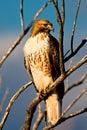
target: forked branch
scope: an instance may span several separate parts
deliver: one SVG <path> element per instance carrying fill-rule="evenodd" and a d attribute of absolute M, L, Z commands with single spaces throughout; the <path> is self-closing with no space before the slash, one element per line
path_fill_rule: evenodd
<path fill-rule="evenodd" d="M 85 38 L 84 38 L 80 44 L 69 56 L 65 57 L 64 62 L 64 63 L 68 61 L 68 60 L 77 54 L 81 48 L 85 45 L 87 41 L 87 37 Z"/>

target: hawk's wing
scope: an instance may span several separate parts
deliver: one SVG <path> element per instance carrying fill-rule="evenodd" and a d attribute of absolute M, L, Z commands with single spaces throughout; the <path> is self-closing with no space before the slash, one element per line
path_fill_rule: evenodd
<path fill-rule="evenodd" d="M 32 74 L 29 63 L 30 59 L 29 61 L 29 56 L 25 56 L 24 59 L 24 65 L 29 75 L 31 80 L 33 81 L 33 77 Z"/>
<path fill-rule="evenodd" d="M 62 113 L 62 100 L 64 93 L 64 84 L 62 81 L 61 84 L 60 84 L 54 89 L 52 94 L 50 95 L 49 96 L 46 100 L 47 115 L 48 121 L 52 123 L 53 124 L 55 124 L 58 120 L 60 117 Z M 57 40 L 52 36 L 50 36 L 50 44 L 49 42 L 50 46 L 49 51 L 49 56 L 51 67 L 51 74 L 54 82 L 61 74 L 60 69 L 59 54 L 59 44 Z"/>
<path fill-rule="evenodd" d="M 60 68 L 59 55 L 59 44 L 57 40 L 52 36 L 50 38 L 50 48 L 49 55 L 51 67 L 51 71 L 53 80 L 54 81 L 60 76 L 61 72 L 60 73 Z M 57 89 L 59 98 L 63 98 L 64 92 L 64 84 L 63 81 L 60 85 L 59 84 Z"/>
<path fill-rule="evenodd" d="M 49 48 L 50 52 L 49 50 L 49 55 L 51 67 L 51 71 L 53 79 L 53 80 L 58 79 L 56 78 L 60 75 L 59 62 L 59 44 L 57 40 L 52 36 L 50 36 L 50 50 Z"/>

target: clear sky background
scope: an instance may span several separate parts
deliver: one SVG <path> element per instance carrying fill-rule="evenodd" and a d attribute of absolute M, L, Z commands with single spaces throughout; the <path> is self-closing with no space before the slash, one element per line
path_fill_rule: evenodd
<path fill-rule="evenodd" d="M 23 54 L 23 46 L 26 40 L 29 36 L 29 32 L 24 38 L 20 44 L 8 58 L 4 63 L 1 69 L 0 70 L 0 75 L 2 75 L 2 88 L 0 92 L 0 103 L 3 97 L 3 96 L 6 89 L 9 88 L 10 92 L 2 113 L 0 117 L 0 120 L 8 103 L 13 94 L 23 85 L 29 81 L 29 78 L 27 73 L 24 67 Z M 20 16 L 20 0 L 11 0 L 5 1 L 7 0 L 1 0 L 0 3 L 0 59 L 5 54 L 8 49 L 14 42 L 21 33 Z M 29 103 L 30 103 L 35 96 L 35 91 L 33 87 L 33 85 L 26 90 L 20 96 L 14 104 L 11 109 L 11 111 L 3 129 L 4 130 L 19 130 L 22 125 L 23 125 L 27 108 Z M 73 22 L 75 15 L 78 0 L 72 0 L 74 1 L 69 0 L 65 0 L 65 6 L 66 12 L 65 17 L 64 38 L 64 47 L 65 53 L 70 47 L 70 41 L 73 23 Z M 84 38 L 87 37 L 87 0 L 82 0 L 78 17 L 75 35 L 74 44 L 75 46 L 79 45 Z M 42 6 L 47 0 L 35 0 L 29 1 L 31 0 L 25 0 L 24 3 L 24 16 L 25 26 L 26 28 L 31 21 L 35 14 Z M 85 112 L 85 114 L 69 120 L 65 122 L 61 125 L 54 129 L 58 130 L 58 128 L 62 130 L 78 130 L 76 129 L 83 130 L 87 130 L 87 115 Z M 56 20 L 55 12 L 52 5 L 49 5 L 38 18 L 39 19 L 46 19 L 50 20 L 53 24 L 55 31 L 53 34 L 57 39 L 58 36 L 58 32 L 59 28 L 57 23 Z M 87 79 L 84 83 L 79 89 L 75 89 L 64 97 L 64 102 L 63 109 L 65 109 L 68 104 L 78 95 L 82 88 L 87 86 Z M 74 81 L 79 80 L 82 75 L 86 72 L 87 72 L 87 65 L 82 67 L 81 68 L 81 69 L 69 77 L 69 81 L 70 85 Z M 77 110 L 84 107 L 87 107 L 87 96 L 85 95 L 72 110 L 73 111 Z M 86 44 L 77 55 L 73 60 L 73 64 L 77 62 L 86 54 L 87 54 L 87 44 Z M 60 9 L 61 11 L 60 1 L 59 3 Z M 38 130 L 41 130 L 42 126 L 41 124 L 41 128 Z"/>

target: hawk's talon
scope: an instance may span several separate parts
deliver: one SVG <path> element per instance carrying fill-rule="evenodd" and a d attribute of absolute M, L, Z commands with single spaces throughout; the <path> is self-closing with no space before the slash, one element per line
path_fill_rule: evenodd
<path fill-rule="evenodd" d="M 46 96 L 46 92 L 43 90 L 41 90 L 41 91 L 37 93 L 37 96 L 41 98 L 42 96 L 42 98 Z"/>
<path fill-rule="evenodd" d="M 42 90 L 41 92 L 41 96 L 44 97 L 46 96 L 46 91 Z"/>

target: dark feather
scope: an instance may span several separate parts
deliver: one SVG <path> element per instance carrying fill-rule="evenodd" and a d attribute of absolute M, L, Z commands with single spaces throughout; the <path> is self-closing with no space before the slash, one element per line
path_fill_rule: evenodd
<path fill-rule="evenodd" d="M 55 39 L 51 34 L 50 39 L 50 48 L 49 55 L 51 67 L 51 73 L 53 78 L 53 82 L 54 81 L 59 77 L 61 73 L 60 72 L 60 67 L 59 62 L 60 64 L 59 59 L 59 44 L 57 40 L 56 41 L 56 37 Z M 57 89 L 59 98 L 63 98 L 64 92 L 64 84 L 63 81 L 60 85 L 59 84 Z"/>

